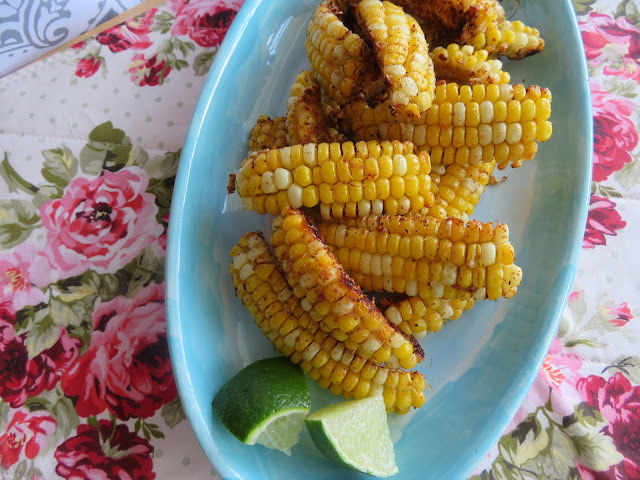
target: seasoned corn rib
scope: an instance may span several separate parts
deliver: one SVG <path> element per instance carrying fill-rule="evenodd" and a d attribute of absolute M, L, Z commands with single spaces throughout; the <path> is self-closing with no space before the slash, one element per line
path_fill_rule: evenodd
<path fill-rule="evenodd" d="M 453 299 L 447 300 L 432 298 L 424 300 L 417 296 L 413 296 L 400 300 L 385 308 L 384 312 L 386 317 L 403 331 L 408 334 L 413 336 L 418 339 L 422 338 L 429 332 L 435 332 L 441 329 L 443 325 L 447 320 L 451 320 L 459 318 L 464 311 L 471 309 L 474 304 L 474 299 L 464 300 Z"/>
<path fill-rule="evenodd" d="M 329 388 L 332 393 L 341 394 L 346 398 L 362 398 L 382 393 L 388 411 L 406 413 L 410 407 L 418 408 L 424 404 L 424 380 L 420 372 L 392 372 L 388 368 L 374 364 L 347 348 L 324 331 L 319 326 L 302 307 L 299 300 L 293 293 L 262 235 L 258 231 L 243 236 L 231 252 L 230 272 L 237 295 L 253 317 L 256 324 L 277 350 L 298 365 L 324 388 Z"/>
<path fill-rule="evenodd" d="M 436 76 L 439 79 L 460 84 L 508 84 L 510 80 L 510 74 L 502 69 L 502 61 L 495 59 L 488 59 L 488 51 L 484 49 L 475 50 L 473 46 L 469 45 L 460 46 L 453 42 L 446 47 L 437 47 L 428 53 L 433 61 Z"/>
<path fill-rule="evenodd" d="M 505 11 L 496 0 L 441 0 L 435 1 L 413 0 L 393 0 L 411 14 L 418 17 L 428 26 L 427 31 L 438 35 L 428 41 L 437 45 L 445 45 L 452 42 L 461 43 L 466 43 L 478 34 L 494 28 L 505 19 Z"/>
<path fill-rule="evenodd" d="M 509 243 L 509 232 L 506 224 L 483 223 L 473 220 L 467 223 L 457 218 L 436 219 L 432 217 L 370 216 L 353 220 L 349 219 L 318 224 L 318 230 L 344 268 L 365 291 L 381 291 L 405 293 L 409 296 L 419 296 L 424 299 L 434 298 L 466 300 L 497 299 L 502 296 L 509 298 L 515 296 L 522 277 L 522 269 L 513 263 L 515 258 L 513 246 Z"/>
<path fill-rule="evenodd" d="M 285 117 L 277 117 L 272 119 L 265 115 L 263 115 L 258 118 L 256 123 L 250 132 L 249 141 L 249 151 L 253 152 L 266 149 L 281 148 L 287 146 L 287 129 Z"/>
<path fill-rule="evenodd" d="M 428 46 L 420 26 L 410 15 L 406 15 L 402 8 L 388 1 L 374 0 L 363 0 L 354 6 L 356 20 L 372 45 L 379 65 L 389 90 L 390 105 L 395 115 L 405 115 L 411 118 L 417 118 L 429 108 L 433 99 L 435 84 L 435 76 L 432 61 L 428 54 Z"/>
<path fill-rule="evenodd" d="M 381 73 L 376 64 L 374 53 L 361 37 L 347 28 L 342 22 L 342 12 L 336 2 L 332 0 L 325 0 L 316 9 L 307 29 L 305 45 L 311 72 L 327 95 L 341 105 L 350 99 L 362 93 L 367 97 L 371 97 L 382 91 L 384 87 L 384 83 Z"/>
<path fill-rule="evenodd" d="M 235 179 L 235 190 L 242 199 L 245 209 L 277 215 L 287 206 L 312 208 L 319 205 L 322 218 L 363 216 L 370 214 L 395 214 L 418 213 L 434 204 L 434 196 L 431 190 L 430 164 L 428 152 L 413 154 L 413 144 L 398 142 L 346 142 L 299 145 L 254 153 L 244 160 Z"/>
<path fill-rule="evenodd" d="M 273 222 L 273 233 L 270 239 L 275 254 L 296 297 L 300 298 L 303 307 L 320 326 L 337 340 L 343 342 L 348 349 L 356 351 L 363 357 L 377 363 L 387 362 L 409 369 L 424 359 L 424 353 L 415 339 L 407 336 L 390 323 L 347 274 L 321 239 L 315 227 L 307 217 L 299 210 L 288 207 Z"/>
<path fill-rule="evenodd" d="M 339 141 L 344 140 L 337 130 L 331 126 L 324 115 L 320 86 L 309 72 L 303 70 L 296 78 L 291 90 L 287 105 L 287 114 L 286 121 L 288 145 Z"/>
<path fill-rule="evenodd" d="M 460 85 L 453 83 L 439 82 L 436 88 L 435 99 L 430 109 L 412 124 L 396 123 L 387 100 L 374 107 L 362 99 L 351 102 L 344 111 L 347 128 L 353 131 L 355 140 L 382 140 L 398 138 L 414 143 L 419 150 L 425 149 L 432 151 L 436 146 L 452 151 L 454 156 L 462 155 L 474 160 L 495 158 L 500 170 L 510 164 L 515 168 L 534 157 L 538 147 L 537 142 L 546 142 L 552 134 L 552 125 L 549 120 L 551 113 L 551 93 L 548 89 L 535 86 L 525 87 L 521 84 L 511 85 Z M 438 159 L 433 156 L 432 164 L 438 163 Z"/>
<path fill-rule="evenodd" d="M 463 40 L 477 49 L 486 49 L 490 55 L 494 56 L 499 55 L 504 55 L 512 59 L 521 59 L 540 52 L 543 50 L 545 43 L 537 29 L 526 25 L 520 21 L 513 21 L 503 20 L 484 31 L 478 31 L 474 37 Z"/>

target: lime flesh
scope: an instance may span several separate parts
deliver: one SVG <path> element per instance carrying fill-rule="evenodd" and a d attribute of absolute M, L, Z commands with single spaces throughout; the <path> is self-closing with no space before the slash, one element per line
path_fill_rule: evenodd
<path fill-rule="evenodd" d="M 258 443 L 273 449 L 277 449 L 289 454 L 292 446 L 298 442 L 299 434 L 304 424 L 304 420 L 310 409 L 311 402 L 307 384 L 302 370 L 283 356 L 256 361 L 243 369 L 222 386 L 212 403 L 213 410 L 225 427 L 242 442 L 251 445 Z"/>
<path fill-rule="evenodd" d="M 306 417 L 305 423 L 312 439 L 318 448 L 324 455 L 338 463 L 373 476 L 386 477 L 397 474 L 398 470 L 395 460 L 395 455 L 387 421 L 387 415 L 382 396 L 368 398 L 338 403 L 319 410 Z"/>

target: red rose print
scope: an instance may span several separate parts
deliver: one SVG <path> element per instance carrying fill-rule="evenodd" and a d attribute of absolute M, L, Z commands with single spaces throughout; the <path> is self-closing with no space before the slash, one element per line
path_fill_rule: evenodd
<path fill-rule="evenodd" d="M 195 0 L 193 1 L 173 1 L 170 6 L 175 12 L 175 17 L 171 33 L 175 35 L 187 35 L 201 47 L 214 47 L 220 44 L 242 3 L 240 0 L 225 0 L 214 2 L 207 0 Z"/>
<path fill-rule="evenodd" d="M 590 65 L 596 67 L 604 64 L 603 72 L 608 75 L 622 76 L 640 81 L 640 31 L 624 16 L 614 19 L 608 15 L 591 12 L 587 18 L 587 22 L 580 22 L 580 27 L 584 44 L 586 55 Z"/>
<path fill-rule="evenodd" d="M 7 321 L 2 319 L 2 311 L 0 311 L 0 397 L 12 407 L 22 406 L 28 397 L 37 396 L 45 390 L 53 390 L 63 373 L 77 359 L 81 342 L 78 338 L 70 338 L 62 327 L 60 338 L 53 346 L 30 359 L 24 342 L 27 334 L 16 336 L 10 317 Z"/>
<path fill-rule="evenodd" d="M 85 41 L 81 41 L 71 45 L 71 47 L 70 48 L 75 50 L 80 49 L 82 49 L 86 44 L 86 42 Z"/>
<path fill-rule="evenodd" d="M 177 392 L 170 363 L 166 332 L 164 294 L 163 285 L 152 285 L 141 290 L 135 298 L 118 297 L 96 307 L 93 313 L 93 323 L 94 331 L 89 348 L 63 376 L 61 383 L 64 393 L 71 397 L 77 397 L 76 410 L 79 415 L 85 417 L 98 414 L 107 409 L 123 421 L 133 417 L 150 417 L 163 405 L 173 400 Z"/>
<path fill-rule="evenodd" d="M 585 233 L 582 248 L 595 248 L 596 245 L 606 245 L 606 240 L 605 235 L 616 236 L 616 231 L 626 227 L 626 222 L 622 220 L 620 214 L 615 210 L 616 204 L 608 199 L 598 196 L 592 195 L 590 199 L 590 204 Z"/>
<path fill-rule="evenodd" d="M 87 78 L 93 76 L 99 69 L 101 65 L 101 60 L 93 56 L 92 56 L 81 59 L 77 62 L 75 74 L 78 77 Z"/>
<path fill-rule="evenodd" d="M 103 31 L 96 36 L 96 39 L 100 44 L 108 46 L 111 51 L 115 53 L 130 49 L 135 50 L 142 50 L 147 48 L 152 45 L 152 41 L 149 39 L 150 27 L 153 23 L 153 19 L 158 9 L 153 8 L 145 12 L 144 16 L 132 19 Z"/>
<path fill-rule="evenodd" d="M 617 327 L 621 327 L 627 324 L 630 320 L 634 318 L 628 305 L 626 301 L 624 303 L 617 305 L 608 305 L 605 309 L 607 314 L 613 317 L 608 321 Z"/>
<path fill-rule="evenodd" d="M 591 87 L 594 128 L 594 151 L 593 182 L 599 182 L 604 181 L 613 173 L 621 169 L 626 163 L 630 163 L 632 159 L 630 152 L 637 146 L 639 138 L 634 124 L 630 118 L 633 108 L 633 103 L 628 100 L 603 91 L 596 85 L 592 83 Z"/>
<path fill-rule="evenodd" d="M 100 420 L 98 430 L 86 424 L 78 426 L 77 435 L 68 439 L 58 446 L 54 455 L 57 462 L 56 473 L 61 477 L 75 480 L 90 479 L 113 480 L 153 480 L 157 476 L 153 471 L 153 463 L 152 456 L 154 449 L 147 440 L 129 431 L 126 425 L 121 424 L 117 426 L 108 420 Z"/>
<path fill-rule="evenodd" d="M 599 410 L 603 417 L 608 421 L 608 425 L 601 432 L 611 437 L 616 448 L 625 458 L 622 462 L 614 466 L 607 472 L 590 472 L 595 478 L 640 479 L 640 419 L 640 386 L 635 386 L 620 372 L 618 372 L 606 382 L 602 377 L 592 375 L 577 382 L 577 388 L 589 405 Z"/>
<path fill-rule="evenodd" d="M 0 437 L 0 466 L 6 469 L 18 462 L 23 453 L 26 458 L 31 459 L 35 458 L 43 447 L 47 447 L 47 436 L 52 434 L 55 430 L 57 426 L 57 422 L 46 412 L 42 411 L 38 411 L 31 413 L 25 409 L 19 409 L 14 411 L 13 416 L 6 429 L 4 434 Z"/>
<path fill-rule="evenodd" d="M 154 55 L 147 60 L 143 54 L 138 54 L 133 57 L 131 62 L 128 66 L 131 80 L 138 86 L 156 86 L 162 84 L 171 71 L 171 68 L 163 57 L 161 60 L 158 54 Z"/>
<path fill-rule="evenodd" d="M 48 259 L 52 269 L 66 278 L 92 269 L 99 273 L 111 272 L 121 268 L 137 256 L 144 247 L 156 241 L 164 228 L 154 219 L 157 212 L 153 194 L 145 193 L 149 180 L 138 167 L 131 167 L 114 173 L 105 171 L 103 175 L 93 180 L 77 177 L 67 187 L 63 197 L 49 202 L 40 207 L 40 214 L 44 225 L 48 232 L 48 242 L 40 254 Z"/>

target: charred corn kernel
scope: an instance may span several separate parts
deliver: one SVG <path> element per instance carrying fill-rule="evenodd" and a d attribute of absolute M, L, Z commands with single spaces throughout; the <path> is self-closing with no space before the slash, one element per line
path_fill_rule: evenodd
<path fill-rule="evenodd" d="M 272 119 L 265 115 L 258 117 L 256 124 L 251 128 L 249 139 L 249 151 L 256 151 L 270 149 L 281 148 L 287 146 L 287 129 L 285 117 L 277 117 Z"/>
<path fill-rule="evenodd" d="M 358 142 L 355 146 L 352 142 L 325 144 L 308 144 L 254 153 L 245 159 L 235 179 L 236 190 L 243 200 L 244 207 L 263 213 L 277 214 L 286 206 L 313 207 L 321 203 L 321 213 L 324 218 L 331 216 L 343 216 L 352 217 L 388 213 L 418 213 L 433 202 L 434 198 L 431 192 L 430 162 L 428 153 L 413 154 L 414 145 L 407 143 L 385 141 L 381 142 Z M 318 167 L 318 157 L 326 157 L 326 152 L 330 153 L 331 160 L 325 159 Z M 268 161 L 269 156 L 281 161 Z M 269 170 L 270 166 L 276 167 L 274 171 Z M 405 188 L 408 180 L 409 191 Z M 394 198 L 384 203 L 390 196 Z M 325 152 L 319 156 L 320 149 Z"/>
<path fill-rule="evenodd" d="M 323 90 L 329 97 L 341 105 L 354 96 L 363 91 L 381 89 L 383 85 L 381 73 L 375 64 L 375 56 L 373 52 L 359 35 L 351 31 L 342 23 L 340 9 L 338 3 L 332 0 L 326 0 L 317 7 L 307 29 L 305 45 L 311 72 Z"/>
<path fill-rule="evenodd" d="M 366 0 L 358 3 L 354 9 L 356 19 L 362 31 L 368 35 L 368 39 L 374 47 L 377 62 L 389 88 L 389 97 L 394 114 L 417 118 L 431 106 L 435 83 L 433 64 L 428 54 L 428 47 L 420 25 L 410 16 L 405 14 L 402 8 L 388 1 Z"/>
<path fill-rule="evenodd" d="M 325 118 L 322 104 L 320 87 L 310 72 L 303 70 L 296 78 L 291 90 L 287 105 L 287 115 L 286 119 L 287 141 L 289 145 L 329 142 L 342 140 L 331 118 Z"/>
<path fill-rule="evenodd" d="M 486 49 L 476 49 L 471 45 L 465 45 L 460 48 L 456 43 L 443 47 L 437 47 L 429 52 L 437 78 L 462 84 L 502 84 L 509 83 L 510 79 L 509 73 L 502 70 L 502 63 L 498 60 L 488 60 L 489 53 Z"/>
<path fill-rule="evenodd" d="M 273 224 L 274 234 L 272 238 L 275 253 L 285 273 L 295 295 L 299 298 L 304 309 L 315 313 L 314 320 L 337 340 L 357 342 L 358 351 L 362 350 L 365 358 L 376 358 L 376 350 L 383 348 L 390 348 L 390 354 L 404 358 L 412 353 L 416 353 L 415 362 L 420 361 L 425 357 L 420 347 L 409 337 L 399 334 L 374 305 L 351 280 L 328 248 L 322 243 L 314 225 L 298 210 L 286 208 L 280 217 L 276 217 Z M 332 304 L 331 312 L 338 320 L 333 322 L 330 317 L 317 308 L 324 306 L 324 299 Z M 349 255 L 349 261 L 360 263 L 360 257 L 368 251 L 353 250 L 354 256 Z M 370 330 L 364 326 L 365 320 L 368 325 L 374 324 L 369 315 L 377 315 L 379 319 L 377 327 Z M 304 245 L 307 251 L 305 255 L 300 256 L 299 244 Z M 290 252 L 299 257 L 295 261 Z M 347 332 L 357 332 L 350 336 Z M 284 235 L 277 233 L 284 230 Z"/>
<path fill-rule="evenodd" d="M 497 273 L 491 278 L 502 279 L 505 273 L 496 266 L 513 264 L 513 248 L 508 239 L 508 229 L 501 224 L 484 223 L 473 221 L 466 223 L 462 220 L 451 217 L 443 219 L 432 217 L 369 216 L 356 219 L 338 220 L 328 223 L 321 223 L 316 227 L 328 245 L 341 251 L 340 258 L 345 269 L 366 289 L 418 295 L 424 298 L 431 296 L 448 300 L 459 298 L 467 301 L 472 297 L 468 292 L 487 286 L 488 272 Z M 374 263 L 376 256 L 366 251 L 366 245 L 380 245 L 385 253 Z M 498 282 L 490 293 L 494 295 L 502 284 Z M 399 325 L 397 315 L 388 319 L 394 324 Z M 399 359 L 406 358 L 406 353 L 395 353 Z M 455 185 L 455 178 L 446 181 Z M 421 265 L 422 257 L 429 263 Z M 509 287 L 517 287 L 514 281 Z"/>

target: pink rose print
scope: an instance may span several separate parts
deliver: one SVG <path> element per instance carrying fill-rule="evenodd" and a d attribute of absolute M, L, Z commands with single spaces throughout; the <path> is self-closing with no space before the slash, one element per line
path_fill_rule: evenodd
<path fill-rule="evenodd" d="M 147 440 L 128 430 L 127 426 L 122 424 L 116 425 L 107 420 L 100 420 L 98 430 L 87 424 L 78 425 L 77 435 L 68 439 L 59 445 L 54 455 L 57 462 L 55 472 L 63 478 L 76 480 L 87 479 L 116 480 L 153 480 L 157 476 L 153 471 L 153 462 L 152 455 L 155 449 Z"/>
<path fill-rule="evenodd" d="M 605 65 L 603 72 L 607 75 L 621 76 L 640 81 L 640 31 L 624 16 L 614 19 L 607 15 L 591 12 L 588 16 L 586 22 L 579 22 L 587 58 L 591 66 Z"/>
<path fill-rule="evenodd" d="M 606 245 L 606 240 L 605 235 L 612 236 L 617 236 L 616 231 L 622 229 L 626 226 L 626 222 L 622 220 L 621 216 L 615 209 L 616 204 L 608 199 L 594 195 L 591 195 L 590 204 L 585 234 L 582 247 L 585 248 L 595 248 L 596 245 Z"/>
<path fill-rule="evenodd" d="M 567 385 L 574 390 L 577 380 L 581 378 L 578 372 L 581 367 L 583 362 L 581 358 L 564 350 L 564 346 L 558 338 L 554 338 L 549 351 L 543 363 L 542 369 L 539 374 L 553 389 L 561 393 L 561 385 Z"/>
<path fill-rule="evenodd" d="M 150 417 L 163 405 L 173 400 L 177 393 L 169 358 L 166 329 L 163 285 L 152 285 L 141 290 L 135 298 L 118 297 L 95 308 L 92 319 L 94 330 L 89 348 L 63 376 L 61 384 L 66 396 L 77 397 L 76 410 L 81 417 L 96 415 L 107 409 L 123 421 L 133 417 Z"/>
<path fill-rule="evenodd" d="M 201 47 L 214 47 L 220 44 L 242 4 L 242 0 L 222 0 L 214 3 L 208 0 L 199 0 L 187 1 L 175 0 L 168 6 L 176 13 L 171 33 L 175 35 L 187 35 Z"/>
<path fill-rule="evenodd" d="M 46 412 L 42 411 L 38 411 L 31 413 L 27 410 L 22 408 L 14 411 L 13 416 L 6 429 L 4 434 L 0 437 L 0 466 L 6 469 L 18 462 L 23 453 L 26 458 L 31 459 L 35 458 L 41 450 L 47 446 L 47 436 L 52 434 L 56 430 L 57 422 Z"/>
<path fill-rule="evenodd" d="M 0 309 L 0 397 L 12 407 L 22 406 L 28 397 L 36 396 L 46 390 L 52 390 L 58 382 L 63 372 L 71 366 L 78 356 L 81 343 L 80 339 L 69 337 L 61 326 L 61 336 L 56 343 L 30 360 L 25 343 L 27 333 L 16 336 L 13 326 L 16 317 L 8 311 Z"/>
<path fill-rule="evenodd" d="M 153 23 L 153 19 L 158 9 L 153 8 L 145 12 L 142 17 L 132 19 L 103 31 L 96 36 L 96 41 L 103 45 L 106 45 L 111 51 L 115 53 L 130 49 L 135 50 L 142 50 L 147 48 L 153 44 L 149 38 L 150 28 Z"/>
<path fill-rule="evenodd" d="M 91 56 L 82 59 L 78 61 L 76 67 L 75 76 L 83 78 L 88 78 L 94 75 L 99 69 L 101 65 L 102 61 L 96 57 Z"/>
<path fill-rule="evenodd" d="M 42 269 L 46 271 L 41 264 L 34 265 L 33 258 L 36 257 L 35 248 L 32 244 L 24 243 L 12 250 L 6 252 L 0 253 L 0 303 L 7 302 L 11 303 L 16 312 L 28 305 L 36 305 L 43 301 L 44 297 L 44 292 L 40 289 L 35 285 L 44 286 L 49 282 L 41 283 L 42 277 L 38 273 L 34 271 L 34 267 L 39 270 Z"/>
<path fill-rule="evenodd" d="M 622 462 L 614 466 L 607 472 L 593 472 L 586 470 L 595 478 L 640 479 L 640 428 L 640 386 L 633 386 L 628 379 L 619 371 L 606 382 L 602 377 L 592 375 L 578 381 L 577 387 L 583 398 L 590 406 L 598 410 L 608 422 L 607 426 L 603 428 L 602 432 L 611 437 L 616 448 L 625 458 Z"/>
<path fill-rule="evenodd" d="M 157 53 L 148 59 L 145 58 L 144 54 L 137 54 L 132 58 L 132 62 L 128 66 L 131 80 L 138 86 L 156 86 L 162 84 L 171 71 L 171 66 L 169 66 L 164 58 L 161 59 Z"/>
<path fill-rule="evenodd" d="M 626 164 L 631 162 L 632 158 L 629 152 L 637 146 L 639 138 L 634 124 L 630 118 L 633 108 L 633 103 L 628 100 L 601 90 L 597 85 L 592 84 L 591 88 L 594 129 L 594 151 L 593 182 L 599 182 L 604 181 L 613 173 L 619 170 Z"/>
<path fill-rule="evenodd" d="M 613 317 L 608 321 L 617 327 L 621 327 L 627 324 L 629 320 L 634 318 L 628 306 L 627 302 L 617 305 L 612 304 L 605 307 L 605 311 L 609 316 Z"/>
<path fill-rule="evenodd" d="M 144 247 L 154 242 L 164 229 L 155 219 L 157 211 L 153 195 L 145 192 L 149 180 L 139 168 L 131 167 L 114 173 L 105 171 L 103 175 L 93 180 L 77 177 L 68 186 L 62 198 L 53 200 L 41 206 L 40 214 L 47 233 L 48 241 L 41 254 L 47 258 L 52 268 L 67 277 L 79 274 L 89 269 L 102 273 L 110 272 L 121 268 L 137 256 Z"/>

